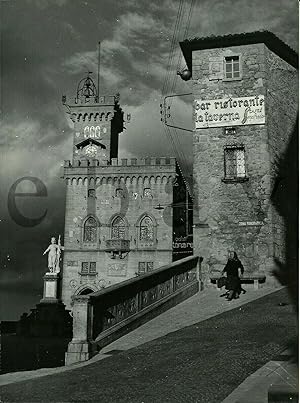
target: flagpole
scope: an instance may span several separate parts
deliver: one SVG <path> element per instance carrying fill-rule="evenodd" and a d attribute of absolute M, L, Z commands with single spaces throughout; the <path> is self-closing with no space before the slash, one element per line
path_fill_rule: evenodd
<path fill-rule="evenodd" d="M 98 97 L 98 101 L 99 103 L 100 89 L 100 55 L 101 43 L 99 40 L 98 45 L 98 81 L 97 85 L 98 89 L 97 87 L 98 95 L 97 93 Z"/>

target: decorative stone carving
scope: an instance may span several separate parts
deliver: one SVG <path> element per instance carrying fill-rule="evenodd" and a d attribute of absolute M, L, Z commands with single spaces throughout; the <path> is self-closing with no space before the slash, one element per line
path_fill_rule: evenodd
<path fill-rule="evenodd" d="M 71 289 L 72 288 L 76 288 L 77 286 L 77 281 L 73 279 L 72 279 L 69 284 L 70 284 Z"/>
<path fill-rule="evenodd" d="M 112 263 L 108 264 L 108 275 L 111 276 L 126 276 L 127 274 L 127 265 L 124 263 Z"/>
<path fill-rule="evenodd" d="M 107 287 L 108 286 L 110 282 L 106 281 L 108 280 L 103 279 L 99 279 L 98 282 L 98 287 L 103 288 Z"/>

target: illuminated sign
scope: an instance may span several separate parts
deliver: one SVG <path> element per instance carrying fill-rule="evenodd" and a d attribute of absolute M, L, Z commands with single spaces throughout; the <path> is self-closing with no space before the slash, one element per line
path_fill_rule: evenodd
<path fill-rule="evenodd" d="M 240 126 L 258 124 L 265 124 L 265 100 L 263 95 L 255 95 L 257 96 L 248 97 L 230 98 L 210 100 L 195 100 L 194 105 L 194 116 L 196 128 L 197 129 L 213 127 L 236 126 Z"/>

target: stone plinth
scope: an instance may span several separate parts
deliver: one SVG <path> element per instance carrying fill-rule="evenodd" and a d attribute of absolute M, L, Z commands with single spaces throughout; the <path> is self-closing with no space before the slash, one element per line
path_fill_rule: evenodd
<path fill-rule="evenodd" d="M 68 365 L 78 362 L 85 361 L 91 358 L 93 354 L 91 341 L 92 337 L 92 307 L 88 296 L 81 296 L 74 299 L 73 314 L 73 340 L 69 343 L 68 350 L 65 356 L 65 364 Z"/>
<path fill-rule="evenodd" d="M 59 299 L 58 298 L 58 289 L 59 273 L 49 273 L 49 272 L 44 275 L 44 284 L 43 297 L 40 302 L 41 303 L 57 303 Z"/>

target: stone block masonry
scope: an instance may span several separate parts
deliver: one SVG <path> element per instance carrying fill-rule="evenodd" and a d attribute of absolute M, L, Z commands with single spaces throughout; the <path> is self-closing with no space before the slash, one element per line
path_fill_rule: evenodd
<path fill-rule="evenodd" d="M 294 52 L 278 39 L 278 54 L 274 45 L 270 51 L 269 42 L 260 34 L 256 42 L 254 33 L 248 41 L 246 34 L 224 37 L 195 39 L 181 45 L 192 74 L 190 85 L 194 94 L 195 122 L 196 128 L 193 138 L 194 163 L 193 170 L 195 187 L 194 194 L 194 253 L 204 257 L 202 268 L 205 279 L 210 272 L 221 271 L 227 260 L 229 250 L 235 250 L 242 261 L 247 273 L 264 273 L 267 277 L 267 281 L 272 282 L 271 273 L 275 267 L 274 258 L 284 259 L 285 243 L 284 234 L 286 230 L 284 221 L 272 203 L 271 197 L 278 175 L 276 168 L 276 160 L 282 158 L 288 146 L 297 117 L 298 106 L 297 81 L 298 76 Z M 236 170 L 228 175 L 230 169 Z M 256 107 L 255 100 L 259 103 Z"/>
<path fill-rule="evenodd" d="M 176 176 L 176 162 L 174 158 L 163 157 L 128 161 L 113 159 L 109 165 L 91 166 L 91 161 L 87 164 L 82 164 L 67 162 L 65 166 L 66 194 L 66 208 L 64 241 L 65 245 L 62 296 L 63 302 L 70 308 L 72 295 L 77 294 L 88 288 L 93 291 L 133 277 L 137 275 L 141 266 L 152 270 L 172 261 L 172 211 L 167 210 L 170 217 L 166 217 L 166 212 L 154 208 L 158 205 L 167 206 L 172 204 L 173 200 L 172 184 Z M 110 255 L 106 250 L 108 240 L 112 239 L 112 224 L 114 219 L 119 216 L 124 222 L 125 239 L 129 242 L 130 253 L 123 259 L 112 259 Z M 141 220 L 146 216 L 151 217 L 154 233 L 153 242 L 145 242 L 140 239 L 140 228 Z M 84 242 L 84 226 L 88 216 L 97 219 L 97 230 L 95 242 Z M 96 272 L 91 274 L 82 274 L 82 265 L 86 262 L 96 262 Z"/>

